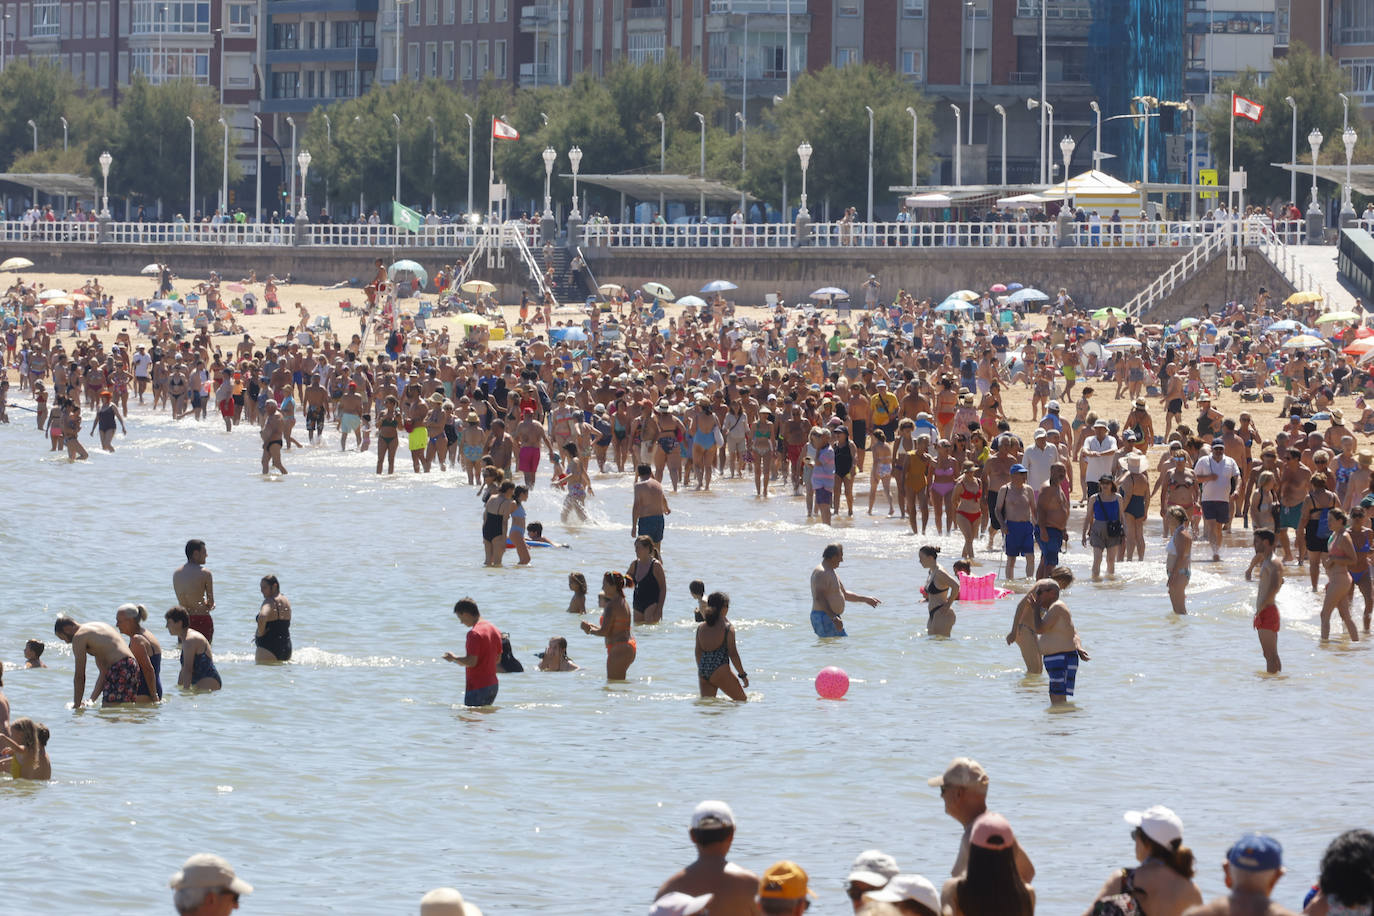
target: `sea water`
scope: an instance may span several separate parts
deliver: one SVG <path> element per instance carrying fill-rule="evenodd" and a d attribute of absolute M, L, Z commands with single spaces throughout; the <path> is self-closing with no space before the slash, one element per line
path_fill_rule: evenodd
<path fill-rule="evenodd" d="M 1223 892 L 1220 865 L 1229 842 L 1252 829 L 1282 840 L 1288 869 L 1278 899 L 1296 909 L 1327 841 L 1343 829 L 1369 825 L 1371 657 L 1364 644 L 1317 643 L 1318 600 L 1296 575 L 1281 593 L 1283 676 L 1267 677 L 1250 620 L 1255 587 L 1243 580 L 1249 535 L 1237 529 L 1217 565 L 1196 547 L 1187 618 L 1174 618 L 1162 586 L 1163 548 L 1152 518 L 1147 562 L 1120 564 L 1114 580 L 1086 582 L 1091 553 L 1075 546 L 1065 559 L 1082 578 L 1065 596 L 1091 660 L 1081 665 L 1075 706 L 1051 713 L 1043 677 L 1026 678 L 1017 649 L 1004 643 L 1015 600 L 960 605 L 953 639 L 926 638 L 916 548 L 933 542 L 957 557 L 954 539 L 911 535 L 904 523 L 858 509 L 829 528 L 806 522 L 804 504 L 784 487 L 760 501 L 750 479 L 670 496 L 664 623 L 637 629 L 638 655 L 627 683 L 605 683 L 603 646 L 566 613 L 568 572 L 583 571 L 595 592 L 602 573 L 630 563 L 629 477 L 595 475 L 588 522 L 560 526 L 561 497 L 541 478 L 527 506 L 568 549 L 536 549 L 530 568 L 483 569 L 479 504 L 463 473 L 413 474 L 403 449 L 393 478 L 373 474 L 374 453 L 339 452 L 337 439 L 284 455 L 289 477 L 261 476 L 256 430 L 170 419 L 137 408 L 115 451 L 74 465 L 51 453 L 22 409 L 1 429 L 0 646 L 13 713 L 48 724 L 55 780 L 41 787 L 0 779 L 6 833 L 0 888 L 27 913 L 93 914 L 168 911 L 167 878 L 192 852 L 221 853 L 257 888 L 244 911 L 279 914 L 413 912 L 427 888 L 452 884 L 488 912 L 642 914 L 662 881 L 694 855 L 686 834 L 689 811 L 702 798 L 727 799 L 739 819 L 732 858 L 757 872 L 786 857 L 810 871 L 817 915 L 849 912 L 840 884 L 858 851 L 877 847 L 940 884 L 954 860 L 961 831 L 926 780 L 958 755 L 974 756 L 991 772 L 990 807 L 1005 813 L 1035 864 L 1041 913 L 1081 913 L 1111 869 L 1134 863 L 1124 811 L 1163 803 L 1181 814 L 1207 896 Z M 164 648 L 168 701 L 157 709 L 70 710 L 72 655 L 51 633 L 54 614 L 113 622 L 118 604 L 145 603 Z M 217 600 L 215 657 L 226 687 L 206 696 L 176 690 L 176 646 L 161 624 L 187 538 L 206 540 Z M 689 579 L 727 592 L 750 687 L 748 704 L 698 698 Z M 503 676 L 495 710 L 464 710 L 462 670 L 441 657 L 464 646 L 452 603 L 469 594 L 511 641 L 527 672 Z M 882 598 L 881 606 L 850 605 L 847 639 L 819 641 L 809 629 L 808 575 L 830 540 L 846 545 L 840 574 L 848 589 Z M 251 642 L 260 576 L 272 573 L 294 604 L 291 663 L 258 667 Z M 567 636 L 578 673 L 538 673 L 535 655 L 553 634 Z M 853 683 L 843 701 L 819 700 L 812 679 L 827 664 L 845 668 Z M 46 640 L 48 671 L 15 670 L 28 637 Z M 976 573 L 1001 568 L 1002 558 L 980 552 Z"/>

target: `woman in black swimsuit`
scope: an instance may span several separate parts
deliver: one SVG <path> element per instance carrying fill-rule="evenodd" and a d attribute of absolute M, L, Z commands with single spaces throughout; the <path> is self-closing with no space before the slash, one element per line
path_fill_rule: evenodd
<path fill-rule="evenodd" d="M 513 495 L 515 484 L 511 481 L 505 481 L 500 486 L 498 491 L 489 497 L 485 503 L 482 532 L 486 555 L 485 566 L 500 566 L 505 547 L 507 534 L 506 529 L 507 520 L 516 505 Z"/>
<path fill-rule="evenodd" d="M 700 694 L 704 697 L 714 697 L 722 690 L 730 699 L 743 702 L 748 700 L 744 690 L 748 683 L 748 675 L 743 669 L 737 649 L 735 630 L 726 617 L 729 607 L 729 597 L 721 592 L 713 592 L 705 599 L 708 609 L 696 631 L 695 655 L 698 669 Z M 731 670 L 731 664 L 739 674 L 738 680 Z"/>
<path fill-rule="evenodd" d="M 633 600 L 634 624 L 653 624 L 661 621 L 663 602 L 666 592 L 666 583 L 663 566 L 655 554 L 653 540 L 645 534 L 635 539 L 636 558 L 627 571 L 627 575 L 633 583 L 634 591 Z"/>
<path fill-rule="evenodd" d="M 255 661 L 259 663 L 284 662 L 291 659 L 292 645 L 290 637 L 290 624 L 292 613 L 290 603 L 281 593 L 279 581 L 275 575 L 266 575 L 260 581 L 260 589 L 264 599 L 256 619 L 256 631 L 255 638 L 256 652 Z"/>

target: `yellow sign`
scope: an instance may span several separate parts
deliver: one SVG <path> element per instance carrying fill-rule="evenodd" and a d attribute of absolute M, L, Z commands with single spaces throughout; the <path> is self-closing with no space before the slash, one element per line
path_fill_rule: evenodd
<path fill-rule="evenodd" d="M 1202 186 L 1215 188 L 1218 184 L 1218 170 L 1214 169 L 1199 169 L 1198 174 L 1198 184 Z M 1199 196 L 1203 199 L 1215 199 L 1218 195 L 1217 191 L 1213 190 L 1203 190 Z"/>

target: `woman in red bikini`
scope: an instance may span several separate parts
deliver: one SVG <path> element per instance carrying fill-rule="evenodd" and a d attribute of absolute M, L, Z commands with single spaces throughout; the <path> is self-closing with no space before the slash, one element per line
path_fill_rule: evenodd
<path fill-rule="evenodd" d="M 625 680 L 629 667 L 635 660 L 637 648 L 636 640 L 632 636 L 632 616 L 624 591 L 628 580 L 625 575 L 617 571 L 607 571 L 603 577 L 602 590 L 597 599 L 603 611 L 596 626 L 585 620 L 580 623 L 582 631 L 590 635 L 603 637 L 607 652 L 607 679 L 614 681 Z"/>
<path fill-rule="evenodd" d="M 984 509 L 983 486 L 977 474 L 976 465 L 971 461 L 964 461 L 963 472 L 955 483 L 955 522 L 964 538 L 963 557 L 970 560 L 974 559 L 974 540 L 980 529 Z"/>

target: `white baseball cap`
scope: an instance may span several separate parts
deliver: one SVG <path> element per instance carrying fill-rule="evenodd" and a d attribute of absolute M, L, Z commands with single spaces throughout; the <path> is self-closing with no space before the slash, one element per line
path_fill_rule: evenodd
<path fill-rule="evenodd" d="M 1123 819 L 1129 824 L 1140 829 L 1148 838 L 1169 849 L 1183 838 L 1183 825 L 1181 819 L 1169 808 L 1157 805 L 1141 811 L 1126 811 Z"/>
<path fill-rule="evenodd" d="M 420 901 L 420 916 L 482 916 L 481 910 L 473 904 L 465 902 L 461 893 L 453 888 L 442 887 L 429 890 Z"/>
<path fill-rule="evenodd" d="M 864 894 L 866 898 L 879 902 L 897 903 L 910 900 L 918 903 L 936 913 L 941 912 L 940 896 L 932 882 L 920 875 L 899 875 L 891 878 L 884 888 Z"/>
<path fill-rule="evenodd" d="M 661 897 L 652 904 L 649 912 L 650 916 L 688 916 L 701 912 L 712 899 L 713 894 L 694 896 L 681 892 L 671 892 Z"/>
<path fill-rule="evenodd" d="M 691 817 L 690 829 L 713 829 L 736 826 L 732 810 L 726 802 L 715 800 L 708 800 L 700 803 L 694 810 Z"/>
<path fill-rule="evenodd" d="M 847 882 L 858 882 L 879 888 L 883 887 L 901 871 L 892 856 L 878 850 L 868 850 L 860 853 L 851 866 L 851 871 L 847 878 Z"/>

